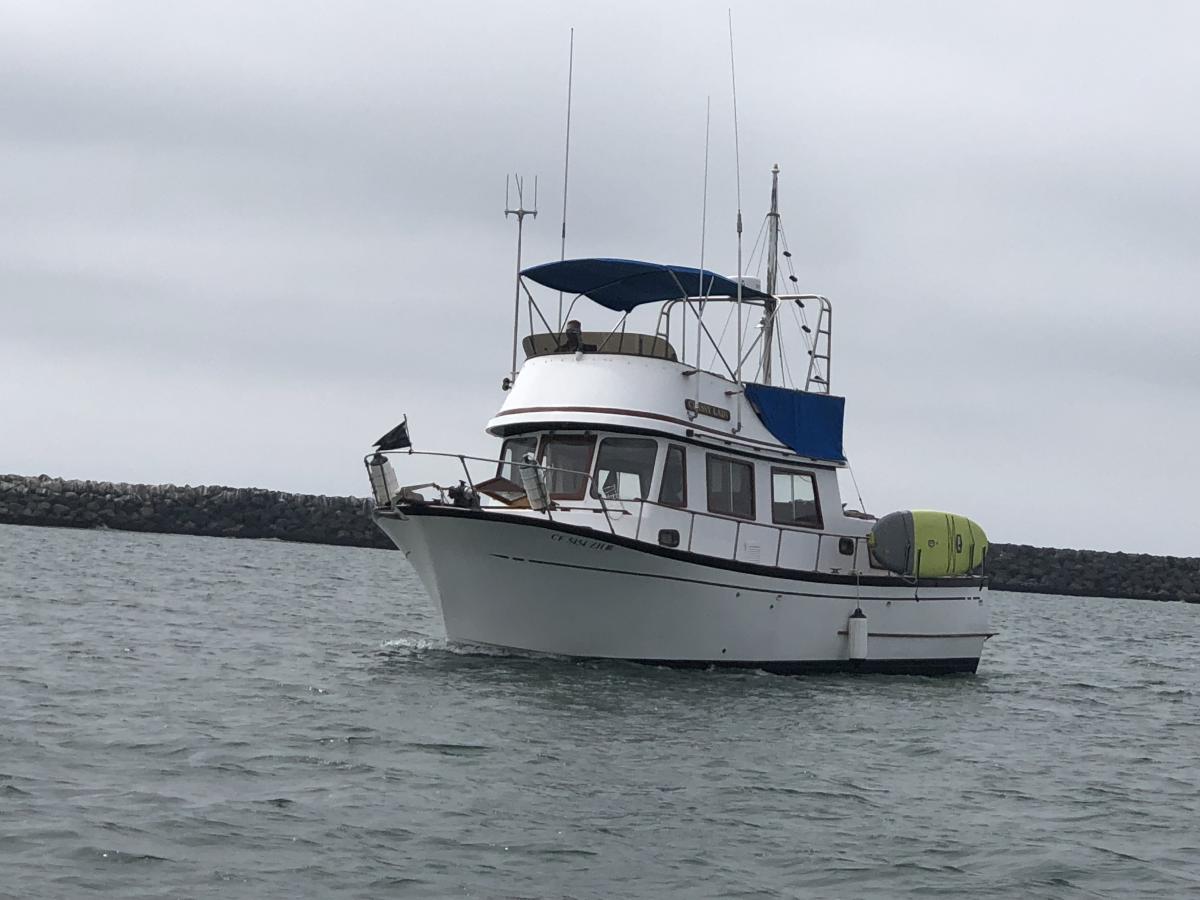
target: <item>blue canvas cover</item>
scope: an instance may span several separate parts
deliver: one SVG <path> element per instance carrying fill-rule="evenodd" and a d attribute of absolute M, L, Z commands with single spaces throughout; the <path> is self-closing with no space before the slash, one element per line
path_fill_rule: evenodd
<path fill-rule="evenodd" d="M 815 459 L 837 462 L 845 462 L 843 443 L 844 398 L 772 386 L 750 383 L 745 385 L 745 395 L 771 434 L 798 454 Z"/>
<path fill-rule="evenodd" d="M 629 312 L 641 305 L 688 297 L 737 297 L 738 288 L 736 282 L 708 270 L 632 260 L 596 258 L 586 258 L 547 263 L 522 270 L 521 275 L 551 289 L 574 294 L 581 294 L 614 311 Z M 744 299 L 762 298 L 768 296 L 743 285 L 742 294 Z"/>

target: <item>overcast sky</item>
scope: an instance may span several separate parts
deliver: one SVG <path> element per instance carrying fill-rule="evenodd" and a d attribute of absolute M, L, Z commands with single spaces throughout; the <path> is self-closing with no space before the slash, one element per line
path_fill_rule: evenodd
<path fill-rule="evenodd" d="M 526 262 L 557 259 L 569 27 L 577 29 L 568 256 L 612 255 L 696 264 L 699 245 L 705 98 L 713 105 L 708 265 L 734 273 L 734 170 L 725 3 L 22 3 L 0 2 L 0 471 L 115 480 L 256 486 L 317 493 L 366 494 L 361 454 L 406 412 L 420 447 L 490 454 L 497 445 L 481 428 L 503 399 L 498 385 L 508 366 L 514 229 L 502 216 L 505 172 L 539 174 L 542 215 L 527 228 Z M 744 216 L 752 238 L 767 208 L 770 164 L 780 163 L 783 221 L 802 287 L 835 301 L 834 391 L 847 397 L 846 446 L 870 511 L 941 507 L 974 516 L 996 541 L 1200 555 L 1200 307 L 1200 6 L 1193 3 L 735 3 Z"/>

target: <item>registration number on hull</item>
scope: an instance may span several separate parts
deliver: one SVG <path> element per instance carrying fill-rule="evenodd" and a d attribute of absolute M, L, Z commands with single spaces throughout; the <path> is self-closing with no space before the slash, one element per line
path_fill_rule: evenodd
<path fill-rule="evenodd" d="M 613 545 L 603 541 L 595 540 L 578 536 L 555 533 L 550 535 L 551 540 L 557 542 L 565 542 L 585 549 L 603 551 L 605 552 L 613 550 Z"/>

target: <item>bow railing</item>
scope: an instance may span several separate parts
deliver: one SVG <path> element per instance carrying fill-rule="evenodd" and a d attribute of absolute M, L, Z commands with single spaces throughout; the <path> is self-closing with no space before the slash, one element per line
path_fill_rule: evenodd
<path fill-rule="evenodd" d="M 483 506 L 481 497 L 486 496 L 476 486 L 494 477 L 505 466 L 521 469 L 527 468 L 537 470 L 544 480 L 546 473 L 557 473 L 585 480 L 585 496 L 590 495 L 600 500 L 599 508 L 570 506 L 552 499 L 547 508 L 534 511 L 543 513 L 553 522 L 555 511 L 589 512 L 603 514 L 610 532 L 616 534 L 613 518 L 614 512 L 609 507 L 604 497 L 592 489 L 594 478 L 591 473 L 534 462 L 431 451 L 402 450 L 377 452 L 363 457 L 370 477 L 373 461 L 377 456 L 390 460 L 392 456 L 421 456 L 458 460 L 464 475 L 463 483 L 470 489 L 470 497 L 457 492 L 454 485 L 443 486 L 433 482 L 402 486 L 381 492 L 376 487 L 376 478 L 371 478 L 377 508 L 394 508 L 397 501 L 411 500 L 419 489 L 430 488 L 439 491 L 439 500 L 446 505 L 474 505 L 474 499 L 478 497 L 479 509 L 510 510 L 512 505 L 493 500 L 495 505 Z M 468 462 L 491 464 L 495 469 L 488 478 L 478 480 L 473 476 Z M 632 515 L 620 509 L 615 514 L 620 516 Z"/>

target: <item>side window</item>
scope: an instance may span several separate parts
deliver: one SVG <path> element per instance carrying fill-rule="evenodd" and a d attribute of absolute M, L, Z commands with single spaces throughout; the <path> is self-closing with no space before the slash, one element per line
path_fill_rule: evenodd
<path fill-rule="evenodd" d="M 709 454 L 706 458 L 707 480 L 707 498 L 708 510 L 715 513 L 751 519 L 755 518 L 753 464 Z"/>
<path fill-rule="evenodd" d="M 686 450 L 683 446 L 675 445 L 669 445 L 667 449 L 660 492 L 659 502 L 664 505 L 675 507 L 687 507 L 686 457 Z"/>
<path fill-rule="evenodd" d="M 537 436 L 527 436 L 506 439 L 503 444 L 500 455 L 501 462 L 498 467 L 497 476 L 505 478 L 519 485 L 521 484 L 520 475 L 515 463 L 523 462 L 526 453 L 536 452 L 537 442 Z"/>
<path fill-rule="evenodd" d="M 550 435 L 543 441 L 541 463 L 553 470 L 545 472 L 546 484 L 551 499 L 581 500 L 585 493 L 595 440 L 594 436 L 570 435 Z"/>
<path fill-rule="evenodd" d="M 814 476 L 810 473 L 772 468 L 772 515 L 774 523 L 821 529 L 822 525 L 822 518 L 817 496 Z"/>
<path fill-rule="evenodd" d="M 592 490 L 593 495 L 615 500 L 637 500 L 647 498 L 656 460 L 657 442 L 651 439 L 637 438 L 605 438 L 600 442 Z"/>

